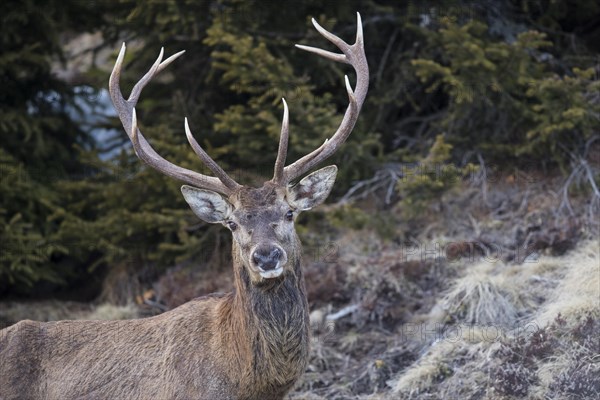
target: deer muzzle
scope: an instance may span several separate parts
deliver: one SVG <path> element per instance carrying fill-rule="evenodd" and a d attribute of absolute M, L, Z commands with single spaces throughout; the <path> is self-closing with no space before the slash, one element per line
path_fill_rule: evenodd
<path fill-rule="evenodd" d="M 257 269 L 262 278 L 275 278 L 280 276 L 283 272 L 283 267 L 287 261 L 287 256 L 285 251 L 279 246 L 275 244 L 259 244 L 252 250 L 251 257 L 252 263 Z"/>

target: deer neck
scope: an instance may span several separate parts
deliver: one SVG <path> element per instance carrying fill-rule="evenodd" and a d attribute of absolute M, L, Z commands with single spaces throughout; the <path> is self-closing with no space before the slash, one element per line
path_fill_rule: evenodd
<path fill-rule="evenodd" d="M 309 349 L 309 325 L 308 306 L 299 253 L 291 256 L 289 261 L 293 268 L 285 272 L 281 279 L 274 279 L 257 286 L 252 283 L 245 267 L 240 264 L 234 264 L 235 288 L 230 302 L 231 312 L 227 323 L 235 333 L 236 340 L 245 342 L 234 347 L 243 353 L 235 356 L 249 369 L 247 376 L 254 380 L 253 385 L 276 385 L 280 387 L 293 384 L 306 367 Z M 233 254 L 235 263 L 240 263 L 239 250 L 234 243 Z"/>
<path fill-rule="evenodd" d="M 242 316 L 244 325 L 249 329 L 254 329 L 272 331 L 284 331 L 291 327 L 303 327 L 308 325 L 308 307 L 304 279 L 301 268 L 301 258 L 299 253 L 290 255 L 289 262 L 292 268 L 285 271 L 281 278 L 271 279 L 260 285 L 255 285 L 251 283 L 246 267 L 241 264 L 241 259 L 234 254 L 235 272 L 233 307 L 239 312 L 235 315 Z M 238 250 L 234 244 L 234 252 L 239 254 Z M 309 329 L 298 329 L 302 331 Z"/>

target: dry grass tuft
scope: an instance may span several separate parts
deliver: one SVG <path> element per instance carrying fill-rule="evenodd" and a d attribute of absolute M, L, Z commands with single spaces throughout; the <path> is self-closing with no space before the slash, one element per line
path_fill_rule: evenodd
<path fill-rule="evenodd" d="M 498 324 L 504 326 L 512 326 L 516 321 L 523 306 L 522 296 L 517 291 L 515 285 L 508 280 L 501 274 L 494 272 L 495 265 L 486 262 L 482 262 L 472 267 L 468 267 L 465 276 L 456 280 L 451 291 L 444 297 L 443 306 L 447 311 L 452 321 L 462 322 L 467 324 L 482 325 Z"/>
<path fill-rule="evenodd" d="M 597 241 L 585 241 L 577 249 L 565 255 L 550 261 L 561 264 L 560 270 L 564 277 L 560 281 L 555 290 L 548 294 L 548 300 L 543 306 L 535 318 L 535 322 L 541 327 L 552 322 L 558 315 L 572 323 L 582 315 L 590 313 L 596 318 L 600 318 L 600 262 L 599 247 Z M 541 263 L 548 262 L 548 258 L 542 258 Z"/>

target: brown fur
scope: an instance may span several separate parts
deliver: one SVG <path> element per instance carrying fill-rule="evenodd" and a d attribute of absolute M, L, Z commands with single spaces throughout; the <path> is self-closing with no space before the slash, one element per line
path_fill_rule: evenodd
<path fill-rule="evenodd" d="M 42 323 L 27 320 L 0 331 L 0 399 L 208 399 L 254 399 L 259 400 L 282 399 L 306 368 L 309 350 L 308 308 L 300 262 L 300 244 L 291 222 L 287 230 L 272 221 L 289 209 L 285 191 L 265 187 L 261 189 L 245 189 L 228 199 L 234 206 L 240 227 L 233 245 L 235 288 L 232 293 L 212 295 L 198 298 L 161 315 L 145 319 L 121 321 L 66 321 Z M 263 240 L 277 240 L 287 253 L 288 259 L 282 275 L 273 279 L 257 280 L 247 262 L 248 258 L 245 239 L 252 243 Z M 250 221 L 247 225 L 242 219 L 251 215 Z"/>

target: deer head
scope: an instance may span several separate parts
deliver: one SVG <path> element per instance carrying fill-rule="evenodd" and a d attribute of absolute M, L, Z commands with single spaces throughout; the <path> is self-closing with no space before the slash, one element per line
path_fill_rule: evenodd
<path fill-rule="evenodd" d="M 207 222 L 224 224 L 232 233 L 235 245 L 234 250 L 246 268 L 252 282 L 259 283 L 266 279 L 280 278 L 285 270 L 292 272 L 294 266 L 287 262 L 298 258 L 290 256 L 298 253 L 299 242 L 295 234 L 294 221 L 300 212 L 310 209 L 324 201 L 331 190 L 338 170 L 334 165 L 319 170 L 309 175 L 294 186 L 280 186 L 266 183 L 260 188 L 241 187 L 227 197 L 215 192 L 184 185 L 181 190 L 187 202 L 198 217 Z"/>
<path fill-rule="evenodd" d="M 142 90 L 149 81 L 184 52 L 177 53 L 163 61 L 163 49 L 152 67 L 134 87 L 129 98 L 125 100 L 119 88 L 119 80 L 126 48 L 123 44 L 110 78 L 109 86 L 111 97 L 123 125 L 130 138 L 137 156 L 150 166 L 166 175 L 187 183 L 181 188 L 184 198 L 198 217 L 209 223 L 219 223 L 231 230 L 234 241 L 234 256 L 241 262 L 236 264 L 255 286 L 270 280 L 284 279 L 287 273 L 294 272 L 294 260 L 298 259 L 300 245 L 294 229 L 294 222 L 300 212 L 311 209 L 323 202 L 331 191 L 337 172 L 337 166 L 326 167 L 312 173 L 293 186 L 292 182 L 332 155 L 345 141 L 354 127 L 367 92 L 369 75 L 364 49 L 361 18 L 357 12 L 357 28 L 356 41 L 352 46 L 324 29 L 313 19 L 312 23 L 319 32 L 341 50 L 342 54 L 335 53 L 307 46 L 295 45 L 300 49 L 315 53 L 331 60 L 352 65 L 357 73 L 356 89 L 353 91 L 346 75 L 345 84 L 349 99 L 349 104 L 338 130 L 317 149 L 285 167 L 289 133 L 289 114 L 287 104 L 283 98 L 284 112 L 279 146 L 273 177 L 258 189 L 238 184 L 210 157 L 194 138 L 186 118 L 184 124 L 186 136 L 193 150 L 216 176 L 208 176 L 175 165 L 158 155 L 138 129 L 135 107 Z"/>

